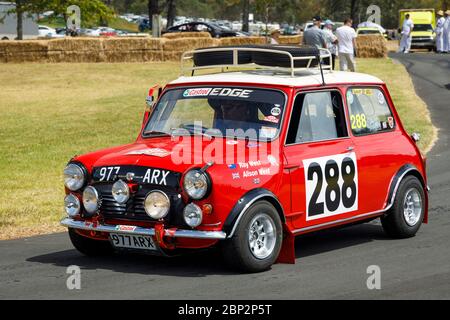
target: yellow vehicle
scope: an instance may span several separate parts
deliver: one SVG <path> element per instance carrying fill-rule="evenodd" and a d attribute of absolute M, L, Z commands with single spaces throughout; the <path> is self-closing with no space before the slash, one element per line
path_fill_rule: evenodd
<path fill-rule="evenodd" d="M 385 33 L 383 34 L 378 28 L 374 27 L 361 27 L 357 29 L 357 35 L 381 35 L 387 40 L 388 40 L 388 36 L 387 33 Z"/>
<path fill-rule="evenodd" d="M 436 46 L 436 36 L 434 32 L 436 25 L 436 17 L 434 9 L 403 9 L 399 11 L 400 17 L 399 27 L 401 31 L 405 18 L 406 14 L 409 13 L 412 20 L 414 24 L 414 28 L 412 34 L 412 42 L 411 49 L 427 49 L 430 51 L 435 50 Z"/>

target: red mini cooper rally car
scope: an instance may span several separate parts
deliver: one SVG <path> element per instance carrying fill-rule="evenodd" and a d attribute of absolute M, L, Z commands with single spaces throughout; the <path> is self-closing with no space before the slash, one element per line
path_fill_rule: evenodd
<path fill-rule="evenodd" d="M 197 50 L 183 55 L 183 76 L 159 90 L 151 90 L 141 132 L 134 143 L 74 157 L 64 170 L 66 191 L 65 208 L 67 215 L 60 223 L 68 228 L 73 245 L 83 254 L 96 255 L 117 250 L 140 250 L 156 254 L 172 255 L 187 249 L 202 249 L 219 245 L 229 263 L 245 271 L 256 272 L 268 269 L 274 262 L 295 263 L 294 236 L 333 227 L 381 218 L 382 225 L 387 234 L 396 238 L 414 237 L 423 222 L 427 222 L 428 206 L 426 162 L 416 145 L 417 135 L 410 136 L 405 132 L 386 86 L 382 81 L 370 75 L 331 71 L 329 51 L 312 48 L 274 46 L 268 47 L 226 47 Z"/>

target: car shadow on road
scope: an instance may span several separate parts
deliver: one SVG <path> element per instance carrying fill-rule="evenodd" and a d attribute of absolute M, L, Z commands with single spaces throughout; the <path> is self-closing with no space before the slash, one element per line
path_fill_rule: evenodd
<path fill-rule="evenodd" d="M 133 274 L 158 275 L 193 278 L 214 275 L 230 276 L 240 274 L 240 272 L 233 271 L 225 263 L 219 250 L 215 249 L 173 257 L 166 257 L 154 256 L 132 253 L 117 253 L 109 256 L 97 257 L 86 257 L 74 249 L 66 250 L 32 257 L 27 259 L 28 262 L 47 264 L 65 268 L 71 265 L 77 265 L 83 270 L 109 270 L 115 272 Z M 331 230 L 322 231 L 313 234 L 300 236 L 296 240 L 296 263 L 301 263 L 301 258 L 320 254 L 331 251 L 337 251 L 344 248 L 355 246 L 377 240 L 388 240 L 380 226 L 372 223 Z"/>

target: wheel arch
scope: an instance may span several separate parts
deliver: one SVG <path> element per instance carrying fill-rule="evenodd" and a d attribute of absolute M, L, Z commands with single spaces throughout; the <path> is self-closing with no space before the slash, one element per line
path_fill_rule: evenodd
<path fill-rule="evenodd" d="M 405 178 L 409 176 L 413 176 L 417 178 L 420 182 L 424 190 L 425 196 L 425 211 L 424 222 L 427 223 L 428 221 L 428 187 L 425 179 L 420 172 L 414 165 L 410 164 L 406 164 L 398 170 L 396 174 L 392 178 L 387 199 L 385 208 L 386 214 L 389 214 L 389 211 L 393 205 L 399 187 L 401 183 Z"/>
<path fill-rule="evenodd" d="M 227 234 L 227 238 L 231 238 L 234 234 L 236 228 L 239 222 L 243 216 L 254 203 L 265 200 L 272 204 L 277 211 L 283 224 L 287 222 L 284 214 L 284 210 L 280 202 L 276 196 L 269 190 L 260 188 L 261 189 L 255 189 L 250 191 L 240 198 L 231 211 L 226 220 L 224 224 L 223 231 Z"/>

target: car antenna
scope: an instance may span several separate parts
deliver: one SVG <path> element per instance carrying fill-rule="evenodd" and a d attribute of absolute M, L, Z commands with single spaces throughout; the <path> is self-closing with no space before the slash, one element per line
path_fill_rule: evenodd
<path fill-rule="evenodd" d="M 322 65 L 322 60 L 320 54 L 320 50 L 319 53 L 317 57 L 317 58 L 319 62 L 319 66 L 321 74 L 322 80 L 322 85 L 324 86 L 326 85 L 325 81 L 324 76 Z"/>

